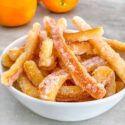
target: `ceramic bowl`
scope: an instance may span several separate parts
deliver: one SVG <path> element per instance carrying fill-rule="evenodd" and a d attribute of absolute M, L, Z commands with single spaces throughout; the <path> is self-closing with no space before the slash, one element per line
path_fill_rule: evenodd
<path fill-rule="evenodd" d="M 66 103 L 62 102 L 53 102 L 40 100 L 29 96 L 21 92 L 13 87 L 8 87 L 9 91 L 14 95 L 17 100 L 18 100 L 29 109 L 38 114 L 41 116 L 52 119 L 62 121 L 78 121 L 83 120 L 90 119 L 103 113 L 107 111 L 117 104 L 125 95 L 125 89 L 124 89 L 117 93 L 109 97 L 102 99 L 93 101 L 85 102 Z M 9 50 L 15 47 L 18 47 L 24 44 L 25 40 L 27 36 L 24 36 L 16 40 L 7 47 L 5 49 L 2 54 L 2 55 L 8 51 Z M 4 69 L 1 63 L 1 58 L 0 61 L 0 69 L 2 74 L 4 71 Z"/>

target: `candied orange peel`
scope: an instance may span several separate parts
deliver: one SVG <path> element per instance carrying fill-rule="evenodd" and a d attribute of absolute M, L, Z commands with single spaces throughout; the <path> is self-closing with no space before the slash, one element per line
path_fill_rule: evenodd
<path fill-rule="evenodd" d="M 123 57 L 117 52 L 125 52 L 125 43 L 121 42 L 117 40 L 110 39 L 103 37 L 104 31 L 103 27 L 98 26 L 94 28 L 89 25 L 85 20 L 78 16 L 73 16 L 72 21 L 73 25 L 77 28 L 77 32 L 69 28 L 66 18 L 60 18 L 56 21 L 55 19 L 48 16 L 43 17 L 43 27 L 41 30 L 41 25 L 38 23 L 33 24 L 33 27 L 28 34 L 26 40 L 23 45 L 12 49 L 3 54 L 2 59 L 2 64 L 5 68 L 5 72 L 2 73 L 1 78 L 1 83 L 7 86 L 13 86 L 20 91 L 28 95 L 29 96 L 43 100 L 51 101 L 66 102 L 82 102 L 95 100 L 105 98 L 111 96 L 125 88 L 125 61 Z"/>

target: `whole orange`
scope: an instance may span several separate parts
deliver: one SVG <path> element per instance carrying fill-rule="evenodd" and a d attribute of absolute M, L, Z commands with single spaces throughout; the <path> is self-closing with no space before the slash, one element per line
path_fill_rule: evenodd
<path fill-rule="evenodd" d="M 37 5 L 37 0 L 0 0 L 0 25 L 9 26 L 19 26 L 27 23 L 31 20 L 34 15 L 36 11 Z"/>
<path fill-rule="evenodd" d="M 44 4 L 49 10 L 53 12 L 60 13 L 66 12 L 71 10 L 77 5 L 78 1 L 79 0 L 42 0 Z"/>

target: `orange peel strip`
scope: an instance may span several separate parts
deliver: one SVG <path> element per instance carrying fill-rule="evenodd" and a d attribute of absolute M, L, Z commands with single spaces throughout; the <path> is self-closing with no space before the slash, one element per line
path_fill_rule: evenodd
<path fill-rule="evenodd" d="M 84 91 L 79 87 L 74 85 L 70 86 L 65 86 L 63 85 L 58 92 L 57 96 L 56 97 L 56 101 L 63 102 L 76 102 L 81 100 L 86 99 L 91 96 L 86 92 Z"/>
<path fill-rule="evenodd" d="M 55 101 L 56 96 L 58 92 L 58 91 L 65 81 L 68 79 L 69 75 L 69 74 L 64 71 L 66 70 L 61 70 L 54 72 L 50 74 L 46 77 L 44 79 L 40 84 L 39 87 L 40 94 L 40 98 L 44 100 Z"/>
<path fill-rule="evenodd" d="M 8 51 L 9 58 L 13 61 L 16 61 L 19 56 L 24 52 L 24 47 L 16 48 L 18 47 L 15 48 Z"/>
<path fill-rule="evenodd" d="M 39 58 L 40 56 L 39 65 L 41 67 L 50 67 L 54 62 L 54 58 L 52 54 L 53 52 L 53 41 L 51 39 L 47 39 L 43 41 L 40 49 Z"/>
<path fill-rule="evenodd" d="M 40 57 L 39 62 L 39 66 L 45 69 L 48 69 L 49 70 L 54 68 L 56 64 L 55 61 L 55 57 L 53 51 L 53 40 L 47 37 L 47 35 L 45 31 L 41 31 L 43 32 L 40 32 L 40 38 L 42 42 L 41 43 L 39 54 L 39 59 Z"/>
<path fill-rule="evenodd" d="M 47 38 L 47 34 L 46 31 L 43 30 L 39 32 L 38 39 L 37 48 L 36 46 L 37 50 L 36 48 L 34 55 L 35 58 L 39 58 L 39 54 L 41 45 L 42 45 L 42 41 Z"/>
<path fill-rule="evenodd" d="M 75 16 L 72 18 L 72 22 L 77 29 L 81 31 L 85 31 L 91 29 L 91 26 L 84 20 L 80 17 L 79 16 Z"/>
<path fill-rule="evenodd" d="M 32 58 L 33 55 L 36 48 L 36 47 L 38 40 L 38 36 L 40 29 L 40 24 L 36 23 L 33 25 L 33 29 L 28 35 L 27 41 L 25 45 L 25 50 L 19 57 L 16 61 L 11 67 L 8 71 L 6 71 L 1 75 L 1 79 L 2 83 L 3 84 L 8 86 L 13 84 L 17 79 L 21 73 L 24 62 L 29 59 Z"/>
<path fill-rule="evenodd" d="M 117 40 L 109 39 L 105 39 L 110 46 L 114 49 L 119 51 L 123 51 L 124 53 L 125 49 L 125 43 Z"/>
<path fill-rule="evenodd" d="M 33 86 L 31 82 L 30 82 L 24 74 L 21 74 L 18 79 L 17 82 L 18 85 L 22 92 L 30 96 L 37 98 L 39 98 L 39 92 L 37 88 Z"/>
<path fill-rule="evenodd" d="M 68 45 L 71 50 L 72 50 L 75 55 L 80 55 L 84 54 L 91 55 L 95 55 L 96 54 L 93 50 L 92 45 L 91 47 L 90 43 L 86 42 L 75 42 L 71 43 Z"/>
<path fill-rule="evenodd" d="M 98 56 L 94 56 L 96 57 L 93 57 L 82 62 L 81 61 L 82 66 L 83 64 L 89 73 L 90 72 L 94 71 L 97 67 L 102 66 L 107 64 L 107 62 L 102 58 Z"/>
<path fill-rule="evenodd" d="M 10 58 L 8 54 L 9 53 L 5 53 L 2 57 L 2 65 L 7 68 L 10 68 L 13 64 L 14 63 Z"/>
<path fill-rule="evenodd" d="M 82 66 L 73 53 L 68 47 L 65 42 L 65 40 L 63 36 L 62 29 L 60 27 L 56 27 L 53 29 L 52 38 L 53 36 L 54 45 L 57 50 L 59 55 L 68 71 L 72 77 L 76 85 L 80 86 L 83 90 L 85 90 L 93 97 L 97 99 L 103 98 L 105 96 L 106 92 L 106 90 L 105 90 L 103 85 L 96 82 L 96 80 L 92 77 L 91 77 L 84 66 Z"/>
<path fill-rule="evenodd" d="M 110 64 L 112 68 L 120 78 L 124 83 L 125 81 L 125 63 L 124 59 L 120 57 L 119 53 L 115 52 L 110 46 L 107 42 L 101 39 L 97 39 L 99 40 L 89 40 L 89 41 L 97 51 L 99 55 L 103 58 Z"/>
<path fill-rule="evenodd" d="M 38 87 L 41 82 L 42 81 L 44 77 L 39 69 L 34 61 L 30 60 L 28 62 L 27 60 L 24 64 L 24 69 L 26 74 L 29 79 L 33 84 L 34 86 Z"/>
<path fill-rule="evenodd" d="M 86 41 L 90 39 L 93 39 L 98 38 L 102 36 L 104 32 L 102 27 L 96 27 L 98 28 L 94 28 L 86 31 L 81 31 L 73 33 L 65 33 L 63 34 L 66 41 L 66 42 L 70 42 L 68 43 L 73 42 L 79 41 L 80 42 Z"/>
<path fill-rule="evenodd" d="M 72 22 L 76 28 L 80 31 L 84 31 L 88 30 L 92 28 L 85 20 L 78 16 L 75 16 L 72 18 Z M 120 41 L 111 39 L 103 38 L 103 39 L 107 41 L 110 46 L 114 49 L 120 51 L 125 51 L 125 43 Z"/>
<path fill-rule="evenodd" d="M 64 31 L 65 29 L 66 31 L 67 25 L 67 20 L 64 18 L 59 18 L 57 22 L 57 25 L 62 27 Z"/>
<path fill-rule="evenodd" d="M 50 16 L 45 16 L 43 19 L 43 24 L 44 28 L 47 32 L 48 36 L 52 37 L 51 36 L 51 26 L 53 26 L 53 24 L 56 25 L 56 23 L 54 19 L 49 17 Z"/>
<path fill-rule="evenodd" d="M 116 93 L 116 85 L 115 78 L 115 74 L 113 70 L 107 66 L 100 66 L 94 70 L 93 75 L 93 76 L 98 82 L 103 83 L 106 89 L 106 93 L 105 97 L 111 96 L 112 95 Z"/>

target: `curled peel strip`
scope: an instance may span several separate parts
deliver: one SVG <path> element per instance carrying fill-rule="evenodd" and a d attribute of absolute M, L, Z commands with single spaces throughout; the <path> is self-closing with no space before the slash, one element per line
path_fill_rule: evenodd
<path fill-rule="evenodd" d="M 65 65 L 65 66 L 72 77 L 76 85 L 80 86 L 83 90 L 85 90 L 93 97 L 97 99 L 102 98 L 105 96 L 106 92 L 104 88 L 101 84 L 98 84 L 94 78 L 90 76 L 85 67 L 81 65 L 75 56 L 72 52 L 68 47 L 65 42 L 65 39 L 63 37 L 62 29 L 61 29 L 58 27 L 57 27 L 53 29 L 52 38 L 53 36 L 54 45 L 55 47 L 58 51 L 59 56 L 62 60 Z"/>

